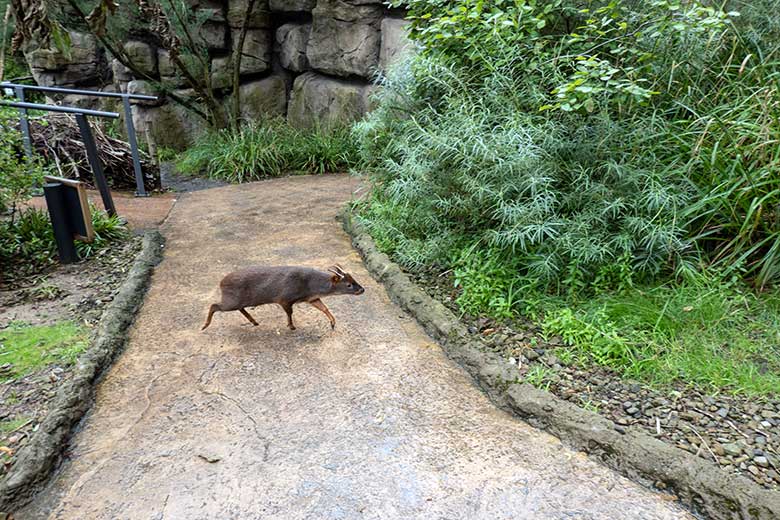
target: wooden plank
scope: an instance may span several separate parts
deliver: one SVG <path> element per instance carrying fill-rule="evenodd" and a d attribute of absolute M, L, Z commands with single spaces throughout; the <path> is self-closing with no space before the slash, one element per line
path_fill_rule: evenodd
<path fill-rule="evenodd" d="M 44 176 L 45 181 L 60 183 L 70 188 L 75 189 L 79 200 L 82 220 L 86 231 L 86 235 L 75 234 L 73 238 L 85 242 L 92 242 L 94 239 L 94 229 L 92 223 L 91 213 L 88 201 L 85 185 L 80 181 L 60 177 L 50 176 Z"/>

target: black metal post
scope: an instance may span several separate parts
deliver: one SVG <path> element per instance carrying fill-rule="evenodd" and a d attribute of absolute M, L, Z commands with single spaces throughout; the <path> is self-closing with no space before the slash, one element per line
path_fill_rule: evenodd
<path fill-rule="evenodd" d="M 43 186 L 46 203 L 52 224 L 60 262 L 64 264 L 76 262 L 78 259 L 77 253 L 73 239 L 73 234 L 69 228 L 67 215 L 64 200 L 63 185 L 59 183 L 48 183 Z"/>
<path fill-rule="evenodd" d="M 104 207 L 109 216 L 116 216 L 116 211 L 109 187 L 105 178 L 100 160 L 89 123 L 84 114 L 78 113 L 76 117 L 87 154 L 88 161 L 90 164 L 96 184 L 100 192 Z"/>
<path fill-rule="evenodd" d="M 27 159 L 31 161 L 33 159 L 31 139 L 30 135 L 28 119 L 27 118 L 27 110 L 24 108 L 19 108 L 20 118 L 20 127 L 23 137 L 23 144 Z M 15 95 L 20 102 L 25 102 L 24 88 L 21 86 L 15 86 L 14 91 Z"/>
<path fill-rule="evenodd" d="M 146 192 L 143 180 L 143 176 L 141 168 L 137 142 L 131 107 L 128 96 L 123 96 L 123 105 L 125 116 L 125 120 L 128 136 L 128 141 L 130 145 L 133 162 L 137 188 L 135 195 L 139 197 L 145 197 L 149 195 Z"/>

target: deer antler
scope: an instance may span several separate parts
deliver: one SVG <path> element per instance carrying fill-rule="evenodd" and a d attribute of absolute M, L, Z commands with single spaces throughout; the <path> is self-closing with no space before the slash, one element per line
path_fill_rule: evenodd
<path fill-rule="evenodd" d="M 340 278 L 338 279 L 340 279 L 344 278 L 346 273 L 344 273 L 342 269 L 338 265 L 334 265 L 327 270 Z"/>

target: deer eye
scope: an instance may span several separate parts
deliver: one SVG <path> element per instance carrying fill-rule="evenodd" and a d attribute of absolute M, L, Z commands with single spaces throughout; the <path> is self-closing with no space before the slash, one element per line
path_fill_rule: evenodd
<path fill-rule="evenodd" d="M 348 288 L 352 288 L 354 286 L 350 283 L 348 283 L 347 286 Z"/>

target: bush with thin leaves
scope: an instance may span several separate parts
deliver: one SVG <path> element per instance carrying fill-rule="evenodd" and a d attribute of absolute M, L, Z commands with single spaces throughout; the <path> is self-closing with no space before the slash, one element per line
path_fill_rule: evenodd
<path fill-rule="evenodd" d="M 613 153 L 643 136 L 606 116 L 591 119 L 589 127 L 579 128 L 514 110 L 510 87 L 499 95 L 488 86 L 481 90 L 463 91 L 457 81 L 444 85 L 443 101 L 436 105 L 406 107 L 406 112 L 416 114 L 401 122 L 386 121 L 382 112 L 357 127 L 362 142 L 387 141 L 379 138 L 391 124 L 396 135 L 374 167 L 375 188 L 372 203 L 363 217 L 369 227 L 381 236 L 396 236 L 390 248 L 402 264 L 415 269 L 433 264 L 448 265 L 450 251 L 456 246 L 488 248 L 514 262 L 517 277 L 531 277 L 547 288 L 560 288 L 573 270 L 584 283 L 594 280 L 599 272 L 628 255 L 638 276 L 651 277 L 671 268 L 685 255 L 688 245 L 678 213 L 688 202 L 689 188 L 671 173 L 655 166 L 652 160 L 629 153 Z M 438 71 L 426 64 L 438 79 L 454 75 L 449 69 Z M 506 75 L 503 79 L 508 86 L 513 80 Z"/>
<path fill-rule="evenodd" d="M 490 4 L 469 0 L 411 1 L 412 35 L 422 46 L 422 53 L 386 78 L 378 110 L 355 130 L 375 184 L 373 198 L 359 211 L 382 246 L 410 269 L 448 269 L 456 265 L 457 251 L 488 249 L 514 267 L 517 276 L 554 292 L 576 293 L 651 280 L 661 275 L 688 276 L 713 264 L 724 277 L 736 273 L 762 289 L 780 281 L 780 50 L 780 32 L 771 1 L 715 3 L 708 1 L 677 2 L 504 0 Z M 616 272 L 632 274 L 610 282 Z"/>
<path fill-rule="evenodd" d="M 249 124 L 237 130 L 224 130 L 207 134 L 181 155 L 177 162 L 178 171 L 189 174 L 205 173 L 208 177 L 235 183 L 247 182 L 290 173 L 324 174 L 346 171 L 358 162 L 358 149 L 347 128 L 334 128 L 327 131 L 318 129 L 308 130 L 294 128 L 281 119 Z"/>

